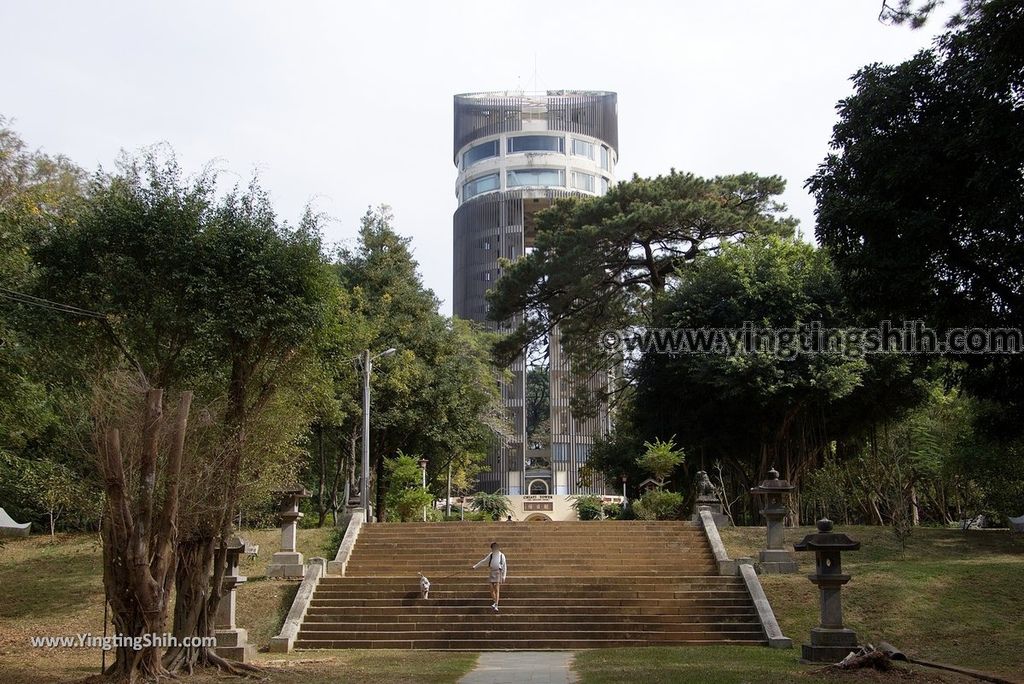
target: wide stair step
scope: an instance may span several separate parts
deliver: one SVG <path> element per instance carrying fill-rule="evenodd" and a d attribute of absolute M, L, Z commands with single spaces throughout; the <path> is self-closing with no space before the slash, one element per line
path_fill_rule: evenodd
<path fill-rule="evenodd" d="M 408 648 L 467 650 L 536 650 L 682 644 L 738 644 L 765 643 L 765 637 L 752 602 L 741 579 L 721 576 L 702 530 L 689 522 L 604 521 L 600 522 L 514 523 L 417 523 L 368 525 L 362 529 L 343 577 L 325 576 L 317 587 L 294 646 L 298 648 Z M 472 570 L 471 565 L 487 555 L 491 541 L 498 541 L 509 562 L 509 582 L 502 586 L 501 612 L 491 611 L 486 569 Z M 420 598 L 418 572 L 432 580 L 429 599 Z"/>

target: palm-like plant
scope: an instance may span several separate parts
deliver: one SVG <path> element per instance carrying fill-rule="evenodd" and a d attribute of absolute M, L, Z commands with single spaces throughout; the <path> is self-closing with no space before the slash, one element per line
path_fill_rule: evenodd
<path fill-rule="evenodd" d="M 489 493 L 478 493 L 474 495 L 471 506 L 473 510 L 487 514 L 495 521 L 509 514 L 511 510 L 511 503 L 507 497 L 499 493 L 487 494 Z"/>

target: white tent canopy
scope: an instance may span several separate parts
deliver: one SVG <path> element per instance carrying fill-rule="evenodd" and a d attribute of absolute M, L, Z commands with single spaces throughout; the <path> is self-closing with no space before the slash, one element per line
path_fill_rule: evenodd
<path fill-rule="evenodd" d="M 18 523 L 9 516 L 3 508 L 0 508 L 0 536 L 28 536 L 31 525 L 31 523 Z"/>

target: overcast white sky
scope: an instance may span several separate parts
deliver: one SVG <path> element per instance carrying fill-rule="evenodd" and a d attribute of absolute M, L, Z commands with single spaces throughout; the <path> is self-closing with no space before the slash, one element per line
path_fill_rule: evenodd
<path fill-rule="evenodd" d="M 66 155 L 87 168 L 110 167 L 120 150 L 168 141 L 191 172 L 212 160 L 242 181 L 258 170 L 282 217 L 296 220 L 307 202 L 334 217 L 327 236 L 332 241 L 352 240 L 365 208 L 385 202 L 395 209 L 397 230 L 410 236 L 426 282 L 450 307 L 455 168 L 452 161 L 452 94 L 477 90 L 566 88 L 613 90 L 619 93 L 620 178 L 662 173 L 673 167 L 705 175 L 747 171 L 782 174 L 789 184 L 785 199 L 807 235 L 813 235 L 813 202 L 801 186 L 826 153 L 837 100 L 850 92 L 849 76 L 864 63 L 901 61 L 928 44 L 941 25 L 940 17 L 918 32 L 877 22 L 880 0 L 585 2 L 270 2 L 240 1 L 94 2 L 6 0 L 0 7 L 0 59 L 6 68 L 0 87 L 0 109 L 31 146 Z"/>

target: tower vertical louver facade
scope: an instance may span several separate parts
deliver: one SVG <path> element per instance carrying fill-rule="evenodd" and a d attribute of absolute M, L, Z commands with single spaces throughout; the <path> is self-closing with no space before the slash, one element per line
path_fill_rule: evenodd
<path fill-rule="evenodd" d="M 456 193 L 459 204 L 454 216 L 454 315 L 503 331 L 501 325 L 488 321 L 485 294 L 501 275 L 500 260 L 520 258 L 533 247 L 534 215 L 560 197 L 602 195 L 614 181 L 614 170 L 618 159 L 617 94 L 603 91 L 550 90 L 542 93 L 493 92 L 456 95 L 454 101 L 454 162 L 458 170 Z M 609 431 L 610 418 L 604 406 L 593 416 L 574 416 L 569 399 L 577 383 L 606 383 L 606 378 L 574 378 L 569 361 L 562 356 L 556 327 L 542 347 L 526 350 L 510 369 L 510 379 L 501 385 L 502 399 L 514 426 L 512 438 L 490 449 L 487 469 L 480 477 L 481 490 L 510 494 L 572 494 L 603 491 L 602 483 L 582 484 L 577 475 L 589 456 L 595 437 Z"/>

